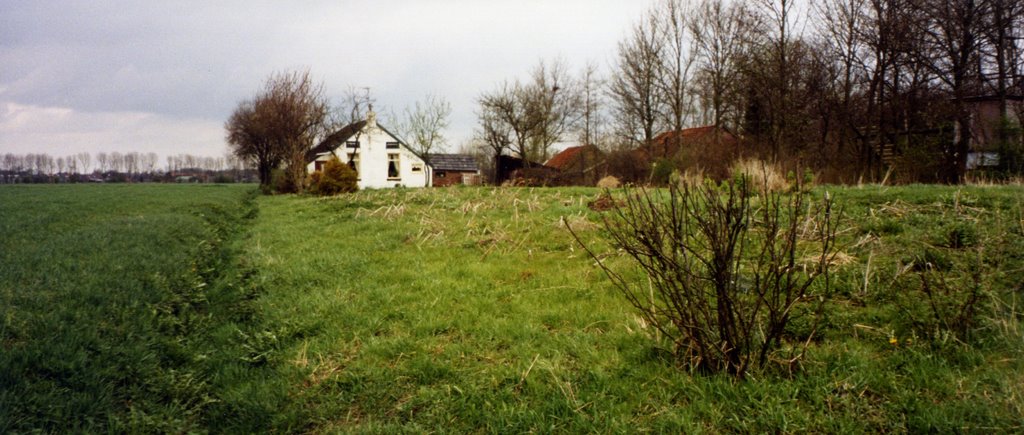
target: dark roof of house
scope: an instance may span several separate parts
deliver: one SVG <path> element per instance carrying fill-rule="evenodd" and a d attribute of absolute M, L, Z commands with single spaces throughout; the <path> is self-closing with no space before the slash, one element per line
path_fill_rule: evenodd
<path fill-rule="evenodd" d="M 365 120 L 352 123 L 329 135 L 321 142 L 306 153 L 306 162 L 313 162 L 320 154 L 332 152 L 354 135 L 363 129 L 366 124 Z"/>
<path fill-rule="evenodd" d="M 590 149 L 600 154 L 600 150 L 595 145 L 581 145 L 579 146 L 569 147 L 550 158 L 545 164 L 546 165 L 560 170 L 564 169 L 571 164 L 586 150 Z"/>
<path fill-rule="evenodd" d="M 471 155 L 459 154 L 429 154 L 429 161 L 434 170 L 445 171 L 470 171 L 474 172 L 478 171 L 478 166 L 475 157 Z"/>
<path fill-rule="evenodd" d="M 362 120 L 350 124 L 335 132 L 329 135 L 321 142 L 306 153 L 306 159 L 307 163 L 312 162 L 321 154 L 332 152 L 355 135 L 363 130 L 368 121 Z M 413 154 L 422 159 L 421 155 L 410 147 L 399 137 L 377 123 L 376 127 L 383 131 L 398 141 L 402 146 Z"/>

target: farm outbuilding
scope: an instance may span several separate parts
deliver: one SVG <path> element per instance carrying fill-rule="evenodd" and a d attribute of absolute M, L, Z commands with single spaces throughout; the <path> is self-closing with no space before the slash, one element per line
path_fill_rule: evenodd
<path fill-rule="evenodd" d="M 582 185 L 593 186 L 603 177 L 607 174 L 607 164 L 604 152 L 594 145 L 581 145 L 567 148 L 555 155 L 545 163 L 545 166 L 551 167 L 560 171 L 558 178 L 558 185 Z"/>
<path fill-rule="evenodd" d="M 558 169 L 547 166 L 540 163 L 525 160 L 521 158 L 507 155 L 502 155 L 497 157 L 496 170 L 497 168 L 496 184 L 533 185 L 531 186 L 549 185 L 553 185 L 559 173 Z"/>
<path fill-rule="evenodd" d="M 459 154 L 428 154 L 428 160 L 433 172 L 432 182 L 433 186 L 438 187 L 456 185 L 472 185 L 479 184 L 480 172 L 476 159 L 473 155 Z"/>
<path fill-rule="evenodd" d="M 661 159 L 672 160 L 678 169 L 682 170 L 691 169 L 700 169 L 708 176 L 718 179 L 727 178 L 729 174 L 729 167 L 733 161 L 741 155 L 740 142 L 738 138 L 725 128 L 710 126 L 703 126 L 674 131 L 667 131 L 655 137 L 650 147 L 646 149 L 642 148 L 637 149 L 637 157 L 650 165 Z"/>

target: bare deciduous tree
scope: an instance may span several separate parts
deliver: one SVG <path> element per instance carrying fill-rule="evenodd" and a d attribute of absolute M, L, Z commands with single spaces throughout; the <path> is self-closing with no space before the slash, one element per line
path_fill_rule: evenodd
<path fill-rule="evenodd" d="M 269 191 L 271 180 L 271 171 L 280 165 L 284 158 L 283 151 L 274 141 L 269 131 L 267 108 L 262 105 L 257 105 L 255 99 L 241 102 L 226 123 L 227 140 L 236 156 L 253 162 L 256 168 L 260 184 L 265 191 Z M 180 165 L 179 160 L 168 157 L 171 172 L 179 171 Z"/>
<path fill-rule="evenodd" d="M 602 147 L 606 145 L 604 140 L 606 117 L 604 112 L 605 108 L 605 102 L 601 90 L 605 84 L 604 80 L 600 77 L 597 65 L 589 62 L 583 69 L 578 80 L 580 104 L 578 131 L 578 140 L 585 145 L 597 145 Z"/>
<path fill-rule="evenodd" d="M 302 190 L 306 174 L 305 154 L 317 140 L 323 137 L 329 129 L 328 120 L 328 105 L 323 95 L 322 85 L 314 83 L 308 71 L 275 74 L 268 79 L 262 91 L 251 100 L 242 102 L 225 125 L 228 140 L 237 155 L 254 160 L 257 164 L 261 185 L 270 187 L 270 170 L 286 162 L 286 186 L 281 186 L 287 191 L 296 192 Z"/>
<path fill-rule="evenodd" d="M 449 125 L 452 108 L 449 102 L 442 97 L 428 95 L 423 102 L 417 101 L 413 107 L 407 107 L 404 112 L 404 117 L 398 124 L 399 133 L 409 141 L 409 145 L 429 164 L 430 154 L 446 147 L 447 143 L 445 132 Z"/>
<path fill-rule="evenodd" d="M 557 60 L 549 64 L 542 61 L 533 71 L 531 81 L 524 83 L 518 80 L 512 83 L 506 82 L 493 92 L 483 94 L 479 99 L 482 113 L 486 113 L 488 122 L 495 122 L 505 124 L 501 131 L 508 131 L 512 150 L 519 154 L 528 166 L 533 159 L 543 161 L 547 159 L 552 144 L 560 140 L 562 136 L 574 126 L 579 108 L 579 96 L 563 62 Z"/>
<path fill-rule="evenodd" d="M 109 169 L 109 165 L 108 154 L 105 152 L 99 152 L 96 157 L 97 157 L 98 170 L 101 172 L 105 172 Z"/>
<path fill-rule="evenodd" d="M 510 126 L 500 118 L 494 107 L 481 101 L 480 110 L 478 113 L 479 124 L 479 128 L 476 133 L 477 139 L 490 153 L 490 157 L 494 166 L 493 167 L 491 182 L 496 184 L 499 171 L 498 165 L 499 158 L 504 152 L 512 147 L 512 137 L 513 133 Z"/>
<path fill-rule="evenodd" d="M 336 125 L 345 126 L 366 119 L 367 115 L 371 110 L 376 101 L 370 92 L 370 88 L 358 88 L 350 86 L 345 92 L 342 98 L 340 105 L 334 109 L 333 117 Z"/>
<path fill-rule="evenodd" d="M 818 36 L 822 48 L 820 55 L 823 59 L 822 64 L 834 72 L 835 77 L 831 94 L 823 96 L 832 110 L 830 121 L 834 120 L 834 124 L 826 128 L 822 140 L 834 143 L 835 152 L 831 157 L 831 165 L 843 165 L 856 162 L 861 153 L 856 150 L 856 138 L 864 136 L 864 130 L 867 119 L 861 97 L 854 93 L 861 93 L 865 77 L 863 65 L 866 57 L 866 47 L 859 33 L 865 27 L 867 0 L 825 0 L 813 5 L 818 24 Z"/>
<path fill-rule="evenodd" d="M 665 105 L 664 115 L 666 119 L 665 124 L 674 131 L 681 131 L 687 123 L 692 112 L 691 79 L 695 48 L 693 44 L 694 39 L 686 20 L 692 15 L 690 4 L 683 0 L 663 0 L 661 7 L 657 12 L 657 17 L 662 23 L 659 27 L 662 33 L 664 52 L 663 50 L 661 67 L 658 76 L 658 83 Z M 672 135 L 677 147 L 681 139 L 680 135 Z M 668 158 L 673 156 L 664 155 L 660 157 Z"/>
<path fill-rule="evenodd" d="M 662 118 L 663 97 L 658 88 L 658 80 L 664 46 L 664 40 L 660 36 L 659 21 L 654 13 L 650 12 L 638 23 L 634 25 L 626 40 L 619 42 L 616 64 L 609 82 L 608 92 L 616 124 L 617 134 L 628 144 L 639 144 L 648 148 L 660 127 L 659 122 Z"/>
<path fill-rule="evenodd" d="M 91 168 L 92 164 L 91 154 L 87 152 L 80 152 L 75 155 L 82 173 L 89 173 Z"/>
<path fill-rule="evenodd" d="M 727 3 L 723 0 L 705 0 L 689 20 L 690 32 L 694 40 L 694 54 L 697 64 L 696 70 L 697 91 L 701 96 L 704 108 L 709 114 L 705 121 L 717 127 L 727 127 L 737 132 L 739 122 L 738 115 L 740 108 L 736 107 L 739 100 L 736 87 L 740 72 L 738 64 L 746 43 L 752 38 L 749 34 L 753 27 L 751 21 L 754 19 L 744 3 L 738 2 Z"/>
<path fill-rule="evenodd" d="M 758 97 L 766 116 L 762 120 L 760 139 L 768 145 L 769 149 L 768 155 L 771 160 L 778 160 L 785 147 L 799 147 L 802 139 L 797 132 L 795 124 L 802 121 L 795 116 L 794 109 L 800 104 L 794 94 L 798 72 L 796 58 L 796 50 L 801 46 L 799 36 L 794 34 L 795 21 L 797 16 L 794 12 L 794 0 L 757 0 L 759 8 L 754 11 L 761 16 L 758 30 L 762 38 L 754 44 L 760 45 L 760 58 L 754 57 L 755 64 L 748 66 L 748 74 L 754 78 L 751 88 Z"/>
<path fill-rule="evenodd" d="M 947 169 L 943 181 L 960 183 L 966 172 L 972 134 L 972 121 L 964 99 L 977 93 L 980 83 L 979 59 L 988 5 L 986 0 L 920 0 L 916 6 L 924 13 L 921 30 L 924 36 L 925 58 L 920 63 L 931 71 L 936 79 L 943 81 L 952 95 L 958 132 L 953 146 L 946 149 Z"/>
<path fill-rule="evenodd" d="M 155 169 L 158 159 L 157 154 L 153 152 L 149 152 L 144 155 L 143 166 L 147 172 L 152 173 Z"/>
<path fill-rule="evenodd" d="M 532 111 L 538 112 L 539 123 L 533 134 L 533 155 L 539 156 L 540 161 L 547 161 L 553 144 L 562 140 L 564 135 L 574 127 L 578 121 L 581 102 L 577 85 L 569 75 L 567 64 L 561 58 L 548 63 L 541 61 L 532 73 L 532 84 L 528 87 L 530 106 Z"/>
<path fill-rule="evenodd" d="M 517 81 L 512 84 L 505 82 L 497 89 L 489 93 L 483 94 L 479 99 L 481 111 L 486 116 L 481 116 L 481 121 L 492 125 L 483 127 L 486 130 L 496 131 L 508 134 L 504 137 L 510 139 L 510 148 L 525 160 L 530 160 L 529 152 L 530 136 L 540 122 L 539 114 L 529 109 L 528 93 L 522 83 Z"/>

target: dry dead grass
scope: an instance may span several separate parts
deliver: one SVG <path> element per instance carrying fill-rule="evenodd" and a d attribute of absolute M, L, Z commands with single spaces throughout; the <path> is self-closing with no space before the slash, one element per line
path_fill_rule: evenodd
<path fill-rule="evenodd" d="M 980 186 L 989 186 L 1012 185 L 1019 186 L 1024 184 L 1024 176 L 1014 176 L 1007 178 L 996 178 L 983 174 L 968 173 L 965 177 L 964 182 L 965 185 Z"/>
<path fill-rule="evenodd" d="M 702 184 L 706 178 L 706 175 L 704 169 L 700 167 L 696 167 L 692 168 L 688 168 L 680 175 L 678 180 L 680 187 L 687 186 L 697 186 Z"/>
<path fill-rule="evenodd" d="M 777 164 L 771 163 L 758 159 L 748 159 L 735 160 L 731 168 L 732 174 L 741 174 L 750 178 L 753 185 L 758 189 L 765 189 L 769 191 L 783 191 L 789 188 L 789 184 L 786 179 L 781 169 Z"/>
<path fill-rule="evenodd" d="M 617 188 L 621 186 L 621 182 L 617 177 L 611 176 L 606 176 L 598 181 L 596 187 L 601 188 L 605 188 L 609 189 L 613 188 Z"/>

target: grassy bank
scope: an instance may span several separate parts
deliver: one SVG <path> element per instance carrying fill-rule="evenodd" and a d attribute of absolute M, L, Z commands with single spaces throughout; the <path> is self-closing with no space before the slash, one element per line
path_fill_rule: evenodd
<path fill-rule="evenodd" d="M 586 206 L 599 193 L 593 189 L 454 189 L 363 192 L 335 199 L 264 197 L 248 251 L 265 283 L 259 305 L 275 342 L 264 347 L 269 363 L 290 380 L 290 417 L 279 422 L 289 429 L 370 432 L 447 429 L 457 431 L 847 431 L 1019 429 L 1024 398 L 1018 313 L 996 307 L 1020 292 L 1021 271 L 1020 188 L 963 189 L 916 186 L 903 188 L 832 189 L 846 205 L 847 223 L 842 232 L 843 261 L 834 277 L 836 292 L 825 326 L 800 370 L 756 373 L 743 384 L 718 376 L 690 376 L 676 368 L 670 357 L 563 229 L 563 217 L 620 267 L 628 263 L 602 241 L 598 214 Z M 913 321 L 925 302 L 911 286 L 916 277 L 906 265 L 927 260 L 945 263 L 951 279 L 980 252 L 988 263 L 984 309 L 970 337 L 931 335 L 926 315 Z"/>
<path fill-rule="evenodd" d="M 232 296 L 212 291 L 229 261 L 228 247 L 252 208 L 252 186 L 222 186 L 124 185 L 114 186 L 69 185 L 65 186 L 11 186 L 0 188 L 0 376 L 0 432 L 35 430 L 58 432 L 188 431 L 206 426 L 210 406 L 217 401 L 203 350 L 212 346 L 208 332 L 222 321 L 212 314 L 234 303 Z"/>

